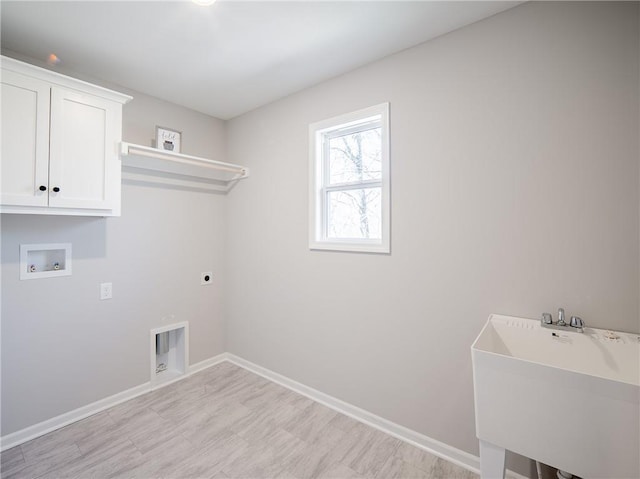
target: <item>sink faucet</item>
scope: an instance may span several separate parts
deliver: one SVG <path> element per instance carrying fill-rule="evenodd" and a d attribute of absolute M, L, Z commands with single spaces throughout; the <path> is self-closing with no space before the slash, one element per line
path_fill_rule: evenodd
<path fill-rule="evenodd" d="M 558 308 L 558 319 L 556 323 L 553 322 L 553 316 L 549 313 L 542 313 L 541 326 L 545 328 L 583 333 L 585 325 L 583 320 L 579 317 L 573 315 L 569 324 L 566 323 L 565 318 L 565 312 L 563 308 Z"/>
<path fill-rule="evenodd" d="M 566 326 L 565 317 L 565 312 L 563 308 L 559 308 L 558 311 L 558 318 L 557 325 L 560 326 Z"/>

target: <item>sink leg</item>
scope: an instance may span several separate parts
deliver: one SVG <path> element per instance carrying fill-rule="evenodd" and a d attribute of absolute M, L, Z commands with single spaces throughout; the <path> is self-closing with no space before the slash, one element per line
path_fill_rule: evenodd
<path fill-rule="evenodd" d="M 481 479 L 504 479 L 505 471 L 505 449 L 494 445 L 485 441 L 481 440 L 479 441 L 480 447 Z"/>

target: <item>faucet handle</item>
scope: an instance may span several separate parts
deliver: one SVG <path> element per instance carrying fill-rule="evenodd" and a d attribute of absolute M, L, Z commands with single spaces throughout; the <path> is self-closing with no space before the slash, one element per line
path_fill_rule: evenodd
<path fill-rule="evenodd" d="M 542 316 L 541 320 L 542 324 L 552 324 L 553 320 L 552 319 L 552 315 L 549 313 L 543 313 Z"/>
<path fill-rule="evenodd" d="M 570 322 L 570 326 L 581 330 L 585 327 L 584 322 L 581 318 L 576 316 L 572 316 Z"/>

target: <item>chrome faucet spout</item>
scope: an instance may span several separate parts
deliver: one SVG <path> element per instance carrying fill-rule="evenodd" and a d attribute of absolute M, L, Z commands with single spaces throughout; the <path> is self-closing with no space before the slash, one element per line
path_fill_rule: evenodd
<path fill-rule="evenodd" d="M 560 326 L 566 326 L 565 317 L 565 312 L 563 308 L 559 308 L 558 311 L 558 318 L 557 325 Z"/>

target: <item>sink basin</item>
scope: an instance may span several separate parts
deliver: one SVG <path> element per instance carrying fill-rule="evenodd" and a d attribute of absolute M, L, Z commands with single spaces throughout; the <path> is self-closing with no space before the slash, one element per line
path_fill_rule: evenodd
<path fill-rule="evenodd" d="M 481 467 L 482 478 L 504 477 L 504 452 L 509 450 L 579 476 L 587 478 L 640 478 L 640 335 L 585 328 L 584 333 L 559 331 L 543 328 L 538 320 L 498 315 L 491 315 L 472 347 L 476 425 L 476 434 L 480 441 Z"/>

